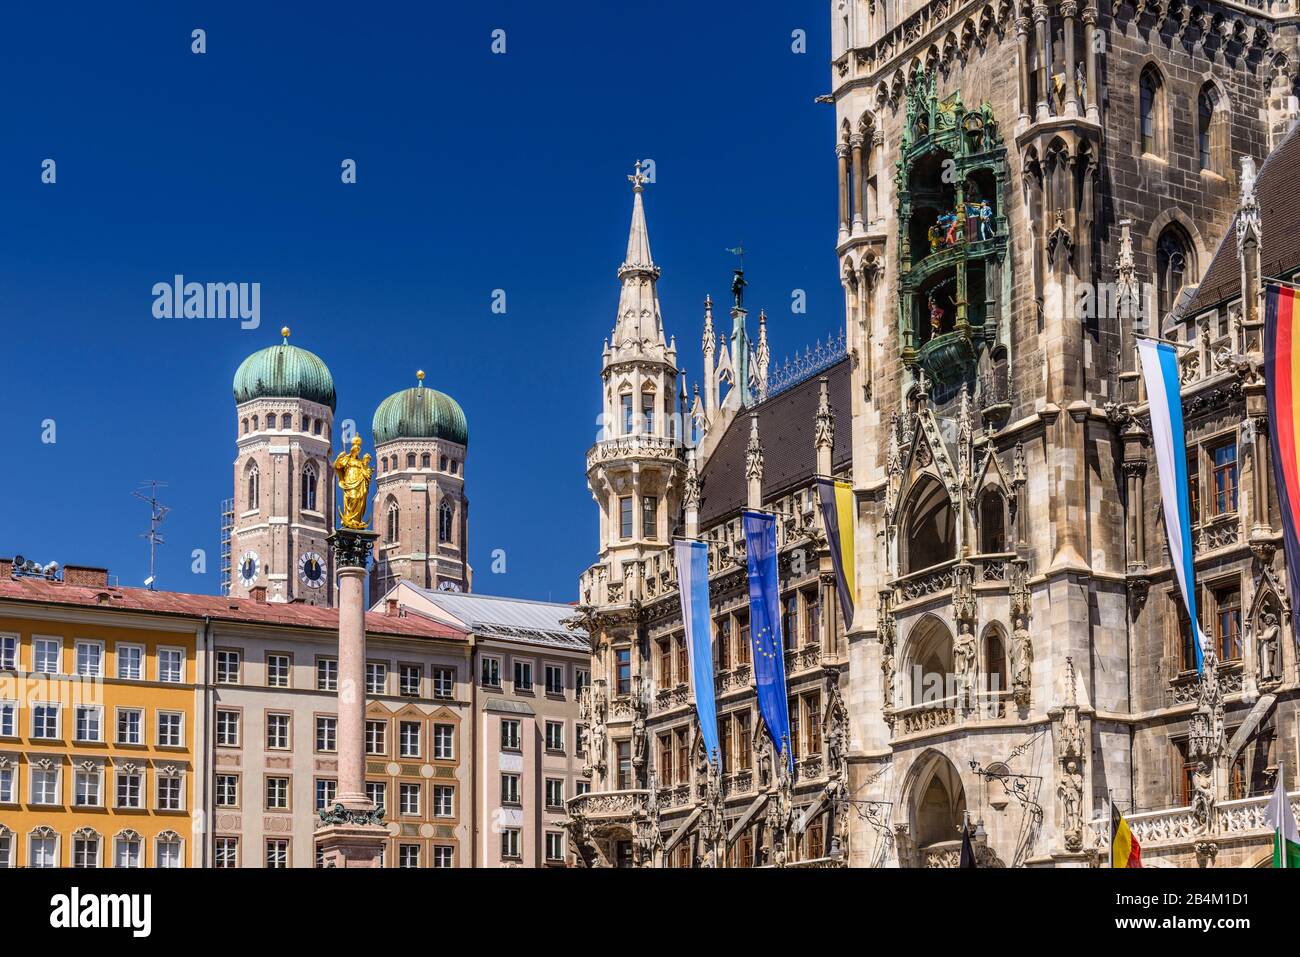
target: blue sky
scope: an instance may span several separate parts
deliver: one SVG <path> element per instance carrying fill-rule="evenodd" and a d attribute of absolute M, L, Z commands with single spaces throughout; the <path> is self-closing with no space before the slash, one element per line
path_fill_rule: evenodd
<path fill-rule="evenodd" d="M 147 575 L 147 507 L 130 495 L 144 478 L 168 482 L 159 586 L 180 591 L 217 592 L 218 503 L 231 493 L 235 430 L 231 377 L 244 356 L 275 341 L 282 324 L 331 367 L 339 397 L 338 415 L 368 427 L 376 404 L 426 369 L 428 384 L 456 397 L 468 415 L 471 560 L 481 592 L 570 602 L 596 547 L 596 510 L 585 484 L 584 455 L 596 432 L 601 342 L 612 326 L 632 198 L 626 178 L 637 158 L 655 160 L 657 182 L 645 194 L 664 317 L 692 381 L 698 376 L 702 298 L 725 302 L 734 261 L 725 248 L 744 241 L 752 317 L 765 306 L 777 358 L 840 329 L 843 309 L 834 251 L 836 211 L 832 107 L 812 103 L 830 84 L 825 3 L 484 3 L 175 3 L 8 5 L 0 18 L 0 113 L 5 131 L 0 158 L 0 360 L 10 447 L 0 554 L 105 566 L 127 586 Z M 249 330 L 230 320 L 155 320 L 151 287 L 179 273 L 193 280 L 261 283 L 261 327 Z M 791 314 L 792 289 L 807 290 L 808 313 Z M 207 53 L 191 54 L 191 30 L 206 29 Z M 192 549 L 207 550 L 207 574 L 191 573 Z M 340 163 L 355 159 L 358 183 L 341 184 Z M 494 548 L 506 549 L 506 574 L 489 573 Z M 491 312 L 492 290 L 506 290 L 506 315 Z M 491 53 L 492 30 L 506 30 L 506 54 Z M 807 31 L 807 54 L 791 52 L 793 30 Z M 57 183 L 40 182 L 44 159 L 57 162 Z M 47 419 L 56 422 L 56 442 L 41 441 Z"/>

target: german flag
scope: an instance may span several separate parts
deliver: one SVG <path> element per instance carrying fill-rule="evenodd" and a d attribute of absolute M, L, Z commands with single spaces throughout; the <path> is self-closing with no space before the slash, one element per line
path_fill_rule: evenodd
<path fill-rule="evenodd" d="M 1292 603 L 1292 614 L 1300 613 L 1295 603 L 1300 597 L 1300 436 L 1297 432 L 1297 408 L 1300 403 L 1300 341 L 1300 299 L 1295 288 L 1270 284 L 1266 290 L 1264 350 L 1264 372 L 1269 423 L 1268 428 L 1275 484 L 1279 502 Z"/>
<path fill-rule="evenodd" d="M 1128 824 L 1112 800 L 1111 813 L 1111 864 L 1113 868 L 1142 868 L 1140 844 L 1130 829 Z"/>

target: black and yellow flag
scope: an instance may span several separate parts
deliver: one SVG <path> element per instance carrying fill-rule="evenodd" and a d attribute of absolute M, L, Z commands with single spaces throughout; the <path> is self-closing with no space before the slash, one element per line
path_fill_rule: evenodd
<path fill-rule="evenodd" d="M 1140 845 L 1123 816 L 1112 800 L 1111 817 L 1111 852 L 1113 868 L 1142 868 Z"/>

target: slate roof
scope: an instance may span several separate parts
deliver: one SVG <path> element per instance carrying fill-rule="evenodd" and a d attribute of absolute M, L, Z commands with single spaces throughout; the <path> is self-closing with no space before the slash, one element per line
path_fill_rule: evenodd
<path fill-rule="evenodd" d="M 159 591 L 131 587 L 81 586 L 37 578 L 0 579 L 0 602 L 11 601 L 43 605 L 60 605 L 101 608 L 112 611 L 155 614 L 194 619 L 209 617 L 217 621 L 324 630 L 338 634 L 338 609 L 298 603 L 261 602 L 253 599 Z M 421 616 L 368 612 L 365 616 L 366 634 L 416 638 L 433 638 L 455 641 L 468 641 L 468 634 L 465 630 Z"/>
<path fill-rule="evenodd" d="M 751 413 L 759 415 L 759 431 L 764 453 L 763 496 L 765 501 L 810 482 L 816 474 L 816 451 L 813 444 L 821 377 L 827 377 L 829 400 L 836 422 L 832 455 L 832 468 L 837 471 L 851 463 L 851 360 L 847 357 L 822 372 L 735 416 L 702 470 L 703 481 L 699 521 L 702 529 L 744 508 L 747 501 L 747 480 L 745 474 L 745 452 L 749 441 Z"/>
<path fill-rule="evenodd" d="M 425 589 L 404 581 L 405 586 L 411 588 L 463 624 L 475 635 L 585 650 L 590 646 L 585 631 L 566 628 L 563 622 L 576 614 L 572 605 L 467 593 L 446 592 Z"/>
<path fill-rule="evenodd" d="M 1259 203 L 1262 239 L 1260 268 L 1262 277 L 1286 277 L 1300 267 L 1300 185 L 1300 125 L 1296 125 L 1267 157 L 1257 173 L 1256 194 Z M 1191 301 L 1180 315 L 1186 319 L 1240 294 L 1240 268 L 1236 245 L 1236 219 L 1234 215 Z"/>

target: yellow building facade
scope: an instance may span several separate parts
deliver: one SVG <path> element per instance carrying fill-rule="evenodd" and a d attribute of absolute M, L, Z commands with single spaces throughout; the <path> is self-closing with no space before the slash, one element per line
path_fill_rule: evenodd
<path fill-rule="evenodd" d="M 201 785 L 202 695 L 196 647 L 202 637 L 202 623 L 191 618 L 123 609 L 106 586 L 102 606 L 50 601 L 43 583 L 15 583 L 0 592 L 0 867 L 196 867 L 202 843 Z"/>

